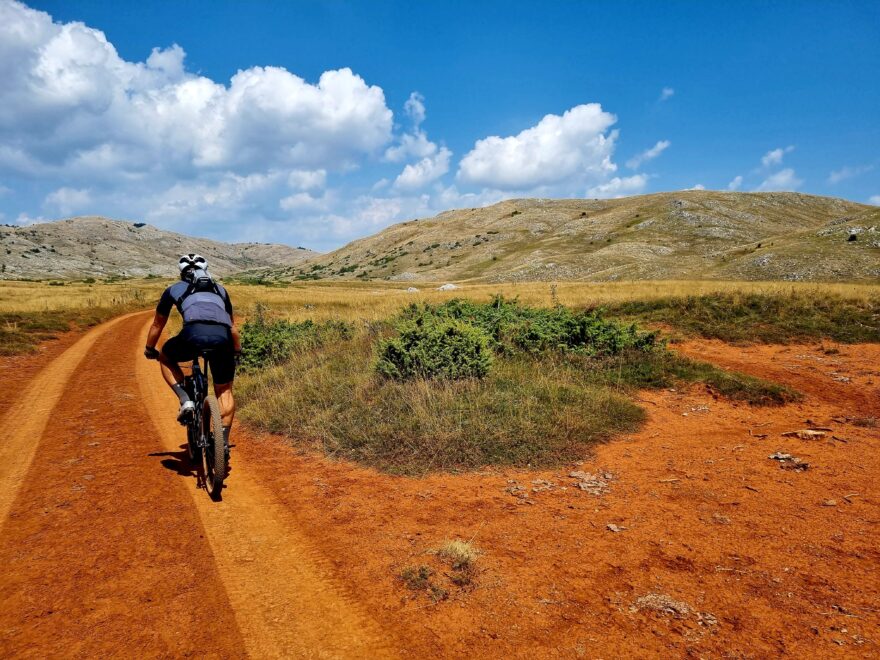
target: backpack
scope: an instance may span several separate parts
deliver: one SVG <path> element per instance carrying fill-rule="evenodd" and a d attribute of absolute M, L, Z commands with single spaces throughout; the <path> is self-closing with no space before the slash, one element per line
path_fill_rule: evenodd
<path fill-rule="evenodd" d="M 232 321 L 226 309 L 226 303 L 225 292 L 216 284 L 204 269 L 194 269 L 188 286 L 184 292 L 176 299 L 175 303 L 184 320 L 184 324 L 195 323 L 207 323 L 224 325 L 231 328 Z"/>

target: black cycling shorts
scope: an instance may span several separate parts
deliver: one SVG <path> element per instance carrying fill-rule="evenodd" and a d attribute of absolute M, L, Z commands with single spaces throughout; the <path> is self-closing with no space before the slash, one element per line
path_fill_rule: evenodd
<path fill-rule="evenodd" d="M 179 335 L 168 339 L 162 347 L 162 354 L 172 361 L 179 363 L 193 361 L 201 349 L 212 349 L 208 359 L 210 371 L 213 375 L 214 383 L 222 385 L 233 381 L 235 373 L 234 349 L 229 328 L 223 325 L 200 323 L 185 324 Z"/>

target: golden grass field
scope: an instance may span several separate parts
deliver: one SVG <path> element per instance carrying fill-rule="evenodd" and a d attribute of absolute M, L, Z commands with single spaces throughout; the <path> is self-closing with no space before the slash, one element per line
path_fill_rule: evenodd
<path fill-rule="evenodd" d="M 438 284 L 419 285 L 419 293 L 408 293 L 400 283 L 374 282 L 315 283 L 307 282 L 276 286 L 250 285 L 231 283 L 228 287 L 239 315 L 247 316 L 258 302 L 268 306 L 276 313 L 287 315 L 293 320 L 314 319 L 372 320 L 386 318 L 402 306 L 411 302 L 441 302 L 456 296 L 488 301 L 496 292 L 532 305 L 547 306 L 553 303 L 550 283 L 536 282 L 509 284 L 464 284 L 452 292 L 435 291 Z M 871 284 L 696 281 L 623 281 L 606 283 L 562 282 L 555 285 L 557 301 L 565 305 L 581 306 L 670 297 L 680 297 L 713 293 L 793 293 L 839 296 L 850 299 L 865 299 L 880 295 L 880 284 Z M 45 282 L 0 281 L 0 314 L 61 311 L 74 309 L 152 307 L 169 281 L 150 279 L 88 284 L 68 282 L 63 286 L 52 286 Z"/>

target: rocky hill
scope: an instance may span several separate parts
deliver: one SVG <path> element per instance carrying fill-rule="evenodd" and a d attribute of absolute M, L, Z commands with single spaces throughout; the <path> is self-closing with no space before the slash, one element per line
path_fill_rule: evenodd
<path fill-rule="evenodd" d="M 181 253 L 197 252 L 207 258 L 212 272 L 222 276 L 247 270 L 294 266 L 318 254 L 310 250 L 275 244 L 253 243 L 232 244 L 165 231 L 147 224 L 120 221 L 91 216 L 20 227 L 0 226 L 0 278 L 65 278 L 118 276 L 141 277 L 150 275 L 177 276 L 176 261 Z"/>
<path fill-rule="evenodd" d="M 837 199 L 794 193 L 750 193 L 699 191 L 680 191 L 609 200 L 570 199 L 566 200 L 515 199 L 487 207 L 445 212 L 433 218 L 407 221 L 296 266 L 271 270 L 270 275 L 284 279 L 351 278 L 408 281 L 473 280 L 494 281 L 656 279 L 694 279 L 839 281 L 880 279 L 880 208 Z"/>

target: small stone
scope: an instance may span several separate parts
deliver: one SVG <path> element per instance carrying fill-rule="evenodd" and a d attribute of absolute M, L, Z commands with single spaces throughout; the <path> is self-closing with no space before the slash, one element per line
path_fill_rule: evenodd
<path fill-rule="evenodd" d="M 627 529 L 626 527 L 618 526 L 612 523 L 610 523 L 606 525 L 606 527 L 609 531 L 616 533 L 621 532 Z"/>
<path fill-rule="evenodd" d="M 826 434 L 826 431 L 815 429 L 800 429 L 802 430 L 791 431 L 782 433 L 782 436 L 787 437 L 797 437 L 804 440 L 812 440 L 824 438 Z"/>
<path fill-rule="evenodd" d="M 837 501 L 833 499 L 827 499 L 822 502 L 822 506 L 830 507 L 834 507 L 837 506 Z"/>

